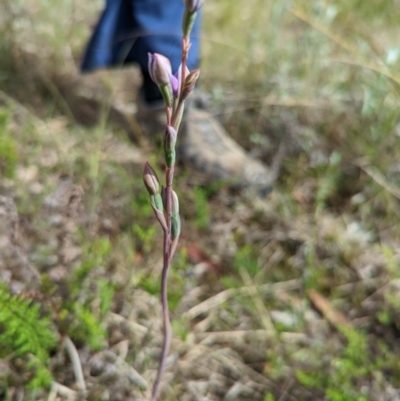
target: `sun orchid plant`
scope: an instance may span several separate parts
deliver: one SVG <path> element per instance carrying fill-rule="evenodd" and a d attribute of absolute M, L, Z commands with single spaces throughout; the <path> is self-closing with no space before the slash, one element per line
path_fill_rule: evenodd
<path fill-rule="evenodd" d="M 160 224 L 164 234 L 163 249 L 163 263 L 161 289 L 161 296 L 163 320 L 163 330 L 164 338 L 162 352 L 156 379 L 154 383 L 151 400 L 156 401 L 159 397 L 161 381 L 167 356 L 169 351 L 172 336 L 169 316 L 167 292 L 167 281 L 168 271 L 179 240 L 181 226 L 180 222 L 178 197 L 172 187 L 173 183 L 175 160 L 175 147 L 184 109 L 184 101 L 193 90 L 199 75 L 199 70 L 188 71 L 187 62 L 190 45 L 190 34 L 195 21 L 198 10 L 202 7 L 204 0 L 184 0 L 185 10 L 182 21 L 182 55 L 181 64 L 177 72 L 173 75 L 170 61 L 165 56 L 155 53 L 149 53 L 148 67 L 151 78 L 157 84 L 164 99 L 167 124 L 164 132 L 165 180 L 165 186 L 160 186 L 158 176 L 147 161 L 145 165 L 143 176 L 144 183 L 149 193 L 151 205 L 156 217 Z"/>

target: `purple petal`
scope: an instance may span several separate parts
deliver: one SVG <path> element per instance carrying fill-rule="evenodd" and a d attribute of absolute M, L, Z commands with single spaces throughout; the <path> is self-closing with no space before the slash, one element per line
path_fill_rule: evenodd
<path fill-rule="evenodd" d="M 177 76 L 176 75 L 178 74 L 172 75 L 171 73 L 170 77 L 170 81 L 173 93 L 173 94 L 176 98 L 178 96 L 179 86 L 179 81 Z"/>

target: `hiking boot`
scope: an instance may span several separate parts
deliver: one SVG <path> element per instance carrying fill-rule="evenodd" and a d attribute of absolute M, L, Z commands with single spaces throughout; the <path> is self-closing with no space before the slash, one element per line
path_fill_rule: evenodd
<path fill-rule="evenodd" d="M 177 144 L 177 156 L 180 161 L 204 175 L 208 183 L 219 181 L 226 181 L 232 185 L 257 191 L 260 196 L 265 196 L 271 191 L 276 178 L 276 173 L 265 166 L 259 161 L 250 157 L 243 148 L 232 139 L 218 120 L 209 112 L 195 108 L 192 103 L 185 102 L 185 111 L 179 132 Z M 137 120 L 148 136 L 164 132 L 166 123 L 165 111 L 163 101 L 157 102 L 149 106 L 139 97 L 138 105 Z"/>

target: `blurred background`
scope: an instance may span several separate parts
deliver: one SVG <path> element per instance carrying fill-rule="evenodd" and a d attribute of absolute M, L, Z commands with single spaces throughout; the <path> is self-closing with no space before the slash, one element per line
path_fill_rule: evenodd
<path fill-rule="evenodd" d="M 196 172 L 179 165 L 176 186 L 182 208 L 182 238 L 170 275 L 169 288 L 174 337 L 165 377 L 164 400 L 197 401 L 263 400 L 394 401 L 400 399 L 400 265 L 400 116 L 399 99 L 400 85 L 399 1 L 373 0 L 223 0 L 206 2 L 203 15 L 201 80 L 207 107 L 246 150 L 267 165 L 279 165 L 280 175 L 273 191 L 266 199 L 253 199 L 221 183 L 206 186 Z M 82 76 L 78 73 L 83 50 L 104 5 L 103 1 L 49 0 L 1 0 L 0 21 L 0 400 L 73 400 L 81 394 L 88 400 L 146 400 L 155 376 L 162 337 L 159 298 L 162 236 L 142 182 L 143 161 L 149 160 L 162 171 L 161 152 L 154 140 L 143 135 L 135 117 L 135 99 L 141 76 L 135 66 Z M 276 161 L 277 149 L 283 149 L 283 159 Z"/>

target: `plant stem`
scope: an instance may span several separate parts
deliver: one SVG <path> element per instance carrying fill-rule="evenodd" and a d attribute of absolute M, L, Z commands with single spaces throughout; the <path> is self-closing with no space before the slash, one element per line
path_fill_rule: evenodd
<path fill-rule="evenodd" d="M 164 254 L 161 284 L 161 300 L 162 304 L 163 326 L 163 335 L 164 335 L 162 352 L 155 382 L 154 383 L 152 394 L 151 401 L 156 401 L 159 396 L 161 380 L 165 365 L 166 358 L 169 352 L 171 341 L 171 329 L 169 317 L 169 313 L 167 291 L 167 285 L 168 273 L 170 265 L 170 260 L 169 251 L 171 239 L 170 234 L 170 230 L 164 230 L 164 241 L 163 250 Z"/>
<path fill-rule="evenodd" d="M 162 352 L 156 379 L 153 388 L 152 397 L 152 401 L 156 401 L 158 398 L 160 390 L 160 385 L 166 359 L 169 352 L 171 341 L 171 329 L 169 315 L 167 288 L 168 273 L 172 256 L 170 255 L 171 243 L 172 200 L 172 187 L 174 171 L 174 164 L 170 167 L 166 167 L 166 200 L 167 230 L 164 230 L 163 259 L 163 264 L 161 284 L 161 297 L 163 321 L 163 330 L 164 338 Z"/>
<path fill-rule="evenodd" d="M 175 111 L 172 116 L 171 123 L 174 127 L 177 131 L 179 127 L 176 126 L 177 119 L 179 115 L 184 102 L 181 97 L 182 92 L 184 88 L 186 75 L 186 68 L 188 56 L 188 52 L 190 47 L 190 43 L 189 39 L 184 37 L 182 40 L 182 50 L 181 71 L 181 75 L 182 73 L 179 91 L 179 97 L 178 104 Z"/>
<path fill-rule="evenodd" d="M 152 392 L 151 401 L 157 401 L 159 396 L 161 380 L 165 366 L 165 362 L 169 352 L 172 336 L 169 315 L 167 285 L 168 272 L 175 247 L 172 247 L 171 231 L 172 217 L 172 188 L 174 172 L 174 164 L 170 167 L 166 167 L 166 223 L 167 229 L 164 229 L 163 260 L 163 264 L 161 284 L 161 295 L 163 322 L 163 331 L 164 337 L 163 346 L 156 378 Z M 178 105 L 172 114 L 171 107 L 166 106 L 167 123 L 173 126 L 177 132 L 180 127 L 176 126 L 179 115 L 184 102 L 181 96 L 185 83 L 186 73 L 186 67 L 190 43 L 189 39 L 184 37 L 182 40 L 182 49 L 181 84 L 179 94 Z"/>

